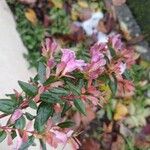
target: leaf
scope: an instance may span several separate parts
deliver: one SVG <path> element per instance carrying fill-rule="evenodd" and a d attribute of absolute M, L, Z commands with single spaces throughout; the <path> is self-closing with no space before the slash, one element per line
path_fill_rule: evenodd
<path fill-rule="evenodd" d="M 52 93 L 58 94 L 62 96 L 63 96 L 68 94 L 68 91 L 64 90 L 66 89 L 60 88 L 53 88 L 53 89 L 49 91 Z"/>
<path fill-rule="evenodd" d="M 45 93 L 41 94 L 41 97 L 40 97 L 42 101 L 46 102 L 47 103 L 55 103 L 53 104 L 58 103 L 62 103 L 62 101 L 60 97 L 56 94 L 48 92 L 43 92 Z"/>
<path fill-rule="evenodd" d="M 20 129 L 24 129 L 26 122 L 25 118 L 24 117 L 23 115 L 22 117 L 18 119 L 15 123 L 15 128 Z"/>
<path fill-rule="evenodd" d="M 45 140 L 40 139 L 40 143 L 42 150 L 47 150 L 46 145 L 47 144 L 43 141 Z"/>
<path fill-rule="evenodd" d="M 33 24 L 35 25 L 37 22 L 37 18 L 36 14 L 33 9 L 27 9 L 25 13 L 25 16 L 27 19 L 28 20 Z"/>
<path fill-rule="evenodd" d="M 37 111 L 37 115 L 35 119 L 34 127 L 37 131 L 42 132 L 44 129 L 44 124 L 46 123 L 50 116 L 52 116 L 54 111 L 52 106 L 53 105 L 42 102 L 39 106 L 38 110 Z"/>
<path fill-rule="evenodd" d="M 112 120 L 112 111 L 110 106 L 108 105 L 106 105 L 106 110 L 108 119 L 111 120 Z"/>
<path fill-rule="evenodd" d="M 79 95 L 81 94 L 81 92 L 79 88 L 71 83 L 67 81 L 66 84 L 67 82 L 68 89 L 74 93 L 74 94 Z"/>
<path fill-rule="evenodd" d="M 0 143 L 5 139 L 7 135 L 5 131 L 0 131 Z"/>
<path fill-rule="evenodd" d="M 64 121 L 66 122 L 59 123 L 58 126 L 62 128 L 69 128 L 75 125 L 76 124 L 72 121 Z"/>
<path fill-rule="evenodd" d="M 27 112 L 25 114 L 27 119 L 29 120 L 33 120 L 34 118 L 34 116 Z"/>
<path fill-rule="evenodd" d="M 28 83 L 22 81 L 18 81 L 19 84 L 22 89 L 27 95 L 31 96 L 35 96 L 37 93 L 37 88 L 34 86 Z"/>
<path fill-rule="evenodd" d="M 86 112 L 84 104 L 82 101 L 83 100 L 77 99 L 75 99 L 74 102 L 75 107 L 79 110 L 78 111 L 85 115 L 86 115 Z"/>
<path fill-rule="evenodd" d="M 39 62 L 38 71 L 38 77 L 41 83 L 43 84 L 45 82 L 46 78 L 46 70 L 45 65 L 41 62 Z"/>
<path fill-rule="evenodd" d="M 128 111 L 127 107 L 124 105 L 120 103 L 118 103 L 116 107 L 116 111 L 114 115 L 114 120 L 116 121 L 121 120 L 127 115 Z"/>
<path fill-rule="evenodd" d="M 61 113 L 61 117 L 62 117 L 66 114 L 65 113 L 73 106 L 69 105 L 66 101 L 63 107 L 63 109 Z"/>
<path fill-rule="evenodd" d="M 54 7 L 58 8 L 62 8 L 63 6 L 63 1 L 61 0 L 51 0 L 52 4 L 53 2 Z"/>
<path fill-rule="evenodd" d="M 17 104 L 15 100 L 9 99 L 0 99 L 0 111 L 6 113 L 6 114 L 10 114 L 14 112 L 16 107 L 17 107 Z"/>
<path fill-rule="evenodd" d="M 112 77 L 109 81 L 109 86 L 111 90 L 113 95 L 115 95 L 117 90 L 117 80 L 115 76 L 116 75 L 112 75 Z"/>
<path fill-rule="evenodd" d="M 123 74 L 123 75 L 125 78 L 126 79 L 130 80 L 131 79 L 131 75 L 129 71 L 129 70 L 126 69 Z"/>
<path fill-rule="evenodd" d="M 111 47 L 109 47 L 109 51 L 110 51 L 112 57 L 115 57 L 116 55 L 116 54 L 115 50 Z"/>
<path fill-rule="evenodd" d="M 27 150 L 33 143 L 35 138 L 33 137 L 35 136 L 31 136 L 27 139 L 29 140 L 25 143 L 22 143 L 21 148 L 20 146 L 19 150 Z"/>
<path fill-rule="evenodd" d="M 45 86 L 49 85 L 49 84 L 54 82 L 55 80 L 55 76 L 51 76 L 42 84 Z"/>
<path fill-rule="evenodd" d="M 35 101 L 31 100 L 29 100 L 29 107 L 30 107 L 36 110 L 37 109 L 37 105 Z"/>
<path fill-rule="evenodd" d="M 78 5 L 82 8 L 88 8 L 88 3 L 85 1 L 80 1 L 82 0 L 78 1 Z"/>

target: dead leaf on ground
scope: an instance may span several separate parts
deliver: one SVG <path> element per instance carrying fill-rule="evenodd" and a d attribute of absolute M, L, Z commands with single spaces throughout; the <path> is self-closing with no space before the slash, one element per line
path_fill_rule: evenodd
<path fill-rule="evenodd" d="M 29 9 L 26 10 L 25 15 L 27 19 L 28 20 L 33 24 L 35 25 L 37 22 L 37 18 L 36 14 L 34 10 L 29 8 Z"/>
<path fill-rule="evenodd" d="M 114 117 L 115 122 L 116 121 L 121 120 L 127 115 L 128 111 L 127 107 L 124 105 L 120 103 L 119 102 L 116 106 L 116 111 Z"/>

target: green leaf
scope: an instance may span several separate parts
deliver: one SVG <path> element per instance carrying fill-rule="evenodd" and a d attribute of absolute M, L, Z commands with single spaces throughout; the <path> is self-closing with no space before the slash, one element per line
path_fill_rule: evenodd
<path fill-rule="evenodd" d="M 56 78 L 55 80 L 55 76 L 51 76 L 42 84 L 45 86 L 49 85 L 51 83 L 55 82 Z"/>
<path fill-rule="evenodd" d="M 18 119 L 15 123 L 15 128 L 20 129 L 24 129 L 26 122 L 25 118 L 24 117 L 23 115 L 22 117 Z"/>
<path fill-rule="evenodd" d="M 0 143 L 5 139 L 7 135 L 5 131 L 0 131 Z"/>
<path fill-rule="evenodd" d="M 66 114 L 65 113 L 73 106 L 69 105 L 66 101 L 63 107 L 63 109 L 61 113 L 61 117 L 62 117 Z"/>
<path fill-rule="evenodd" d="M 33 120 L 35 117 L 34 116 L 27 112 L 25 114 L 27 119 L 29 120 Z"/>
<path fill-rule="evenodd" d="M 117 80 L 115 76 L 116 75 L 112 75 L 112 79 L 110 79 L 109 84 L 109 86 L 111 90 L 113 95 L 115 95 L 117 90 Z"/>
<path fill-rule="evenodd" d="M 81 93 L 81 92 L 80 88 L 67 81 L 66 84 L 67 82 L 68 89 L 72 92 L 77 95 L 80 95 Z"/>
<path fill-rule="evenodd" d="M 61 96 L 69 94 L 67 93 L 69 92 L 62 88 L 52 88 L 54 89 L 50 90 L 50 93 L 53 93 L 61 95 Z"/>
<path fill-rule="evenodd" d="M 129 71 L 129 70 L 126 69 L 123 74 L 123 75 L 125 78 L 126 79 L 130 80 L 131 79 L 131 75 Z"/>
<path fill-rule="evenodd" d="M 52 116 L 54 111 L 52 106 L 53 105 L 49 104 L 42 102 L 39 106 L 38 110 L 37 111 L 37 115 L 35 119 L 34 127 L 37 131 L 41 132 L 44 131 L 44 126 L 47 121 L 48 120 L 50 116 Z"/>
<path fill-rule="evenodd" d="M 50 92 L 45 92 L 42 94 L 41 95 L 40 99 L 45 102 L 48 103 L 62 103 L 62 101 L 60 97 L 59 98 L 58 94 L 54 94 Z"/>
<path fill-rule="evenodd" d="M 27 95 L 31 96 L 35 96 L 37 93 L 37 88 L 34 86 L 28 83 L 22 81 L 18 81 L 19 84 L 22 89 Z"/>
<path fill-rule="evenodd" d="M 116 54 L 115 50 L 111 47 L 109 47 L 109 51 L 110 51 L 112 57 L 115 57 L 116 55 Z"/>
<path fill-rule="evenodd" d="M 69 128 L 75 125 L 76 124 L 72 121 L 64 121 L 66 122 L 59 123 L 58 126 L 62 128 Z"/>
<path fill-rule="evenodd" d="M 84 102 L 83 104 L 82 100 L 78 99 L 75 99 L 74 102 L 75 107 L 79 110 L 78 111 L 85 115 L 86 115 L 86 112 Z"/>
<path fill-rule="evenodd" d="M 33 137 L 35 136 L 31 136 L 27 139 L 29 140 L 25 143 L 22 143 L 21 148 L 20 146 L 19 150 L 27 150 L 33 143 L 35 138 Z"/>
<path fill-rule="evenodd" d="M 0 111 L 6 113 L 6 114 L 10 114 L 14 112 L 17 106 L 17 104 L 15 100 L 9 99 L 0 99 Z"/>
<path fill-rule="evenodd" d="M 40 141 L 40 143 L 42 150 L 47 150 L 46 145 L 46 144 L 42 139 L 38 140 Z"/>
<path fill-rule="evenodd" d="M 31 100 L 29 102 L 29 107 L 30 107 L 36 110 L 37 109 L 37 105 L 35 101 Z"/>
<path fill-rule="evenodd" d="M 106 105 L 106 110 L 108 119 L 111 120 L 112 120 L 112 111 L 110 106 L 108 105 Z"/>
<path fill-rule="evenodd" d="M 41 62 L 39 62 L 38 71 L 38 77 L 41 83 L 43 84 L 45 82 L 46 78 L 46 70 L 45 65 Z"/>

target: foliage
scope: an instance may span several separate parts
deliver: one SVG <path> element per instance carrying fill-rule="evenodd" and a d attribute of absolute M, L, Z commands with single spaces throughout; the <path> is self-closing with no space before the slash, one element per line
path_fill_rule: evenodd
<path fill-rule="evenodd" d="M 109 37 L 108 43 L 97 43 L 91 47 L 89 57 L 87 62 L 81 59 L 76 59 L 76 55 L 75 52 L 69 49 L 61 49 L 61 53 L 57 44 L 53 39 L 49 38 L 48 37 L 42 47 L 42 59 L 40 59 L 37 75 L 27 83 L 22 81 L 17 81 L 23 92 L 19 92 L 15 90 L 15 94 L 8 94 L 9 99 L 1 99 L 0 111 L 4 113 L 0 117 L 1 118 L 10 115 L 6 124 L 0 126 L 1 130 L 1 142 L 6 138 L 6 132 L 9 140 L 8 143 L 12 143 L 15 138 L 20 141 L 15 144 L 16 149 L 23 149 L 32 145 L 34 141 L 34 138 L 38 138 L 42 147 L 46 148 L 44 142 L 56 148 L 60 144 L 64 144 L 68 143 L 73 144 L 75 149 L 79 147 L 75 133 L 79 132 L 81 131 L 74 128 L 81 124 L 79 122 L 80 117 L 73 117 L 73 116 L 77 115 L 81 116 L 81 121 L 85 125 L 95 117 L 94 112 L 99 108 L 104 106 L 111 99 L 117 97 L 131 97 L 134 93 L 134 87 L 132 81 L 125 78 L 123 74 L 127 68 L 130 69 L 134 62 L 134 53 L 125 48 L 118 35 L 114 35 Z M 36 116 L 30 114 L 26 108 L 29 107 L 36 110 Z M 69 115 L 68 111 L 72 112 L 72 117 Z M 115 55 L 112 55 L 110 51 L 114 51 Z M 106 89 L 109 89 L 109 100 L 108 97 L 108 93 Z M 12 132 L 16 134 L 16 136 L 12 136 Z M 58 52 L 62 54 L 58 56 Z M 102 88 L 105 86 L 109 88 Z"/>

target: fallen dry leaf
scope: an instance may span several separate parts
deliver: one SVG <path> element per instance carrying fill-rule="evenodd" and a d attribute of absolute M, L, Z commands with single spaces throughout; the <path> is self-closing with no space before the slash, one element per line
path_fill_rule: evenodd
<path fill-rule="evenodd" d="M 117 121 L 122 119 L 127 115 L 128 111 L 127 107 L 124 105 L 120 103 L 118 103 L 116 107 L 116 111 L 114 116 L 114 120 Z"/>
<path fill-rule="evenodd" d="M 80 0 L 78 1 L 78 5 L 82 8 L 88 8 L 88 3 L 86 1 Z"/>
<path fill-rule="evenodd" d="M 37 18 L 36 14 L 34 10 L 29 8 L 29 9 L 26 10 L 25 15 L 27 19 L 28 20 L 33 24 L 35 25 L 37 22 Z"/>
<path fill-rule="evenodd" d="M 54 7 L 58 8 L 62 8 L 63 6 L 63 1 L 61 0 L 50 0 L 48 1 L 54 5 Z"/>
<path fill-rule="evenodd" d="M 112 0 L 112 1 L 115 6 L 119 6 L 125 3 L 127 1 L 125 0 Z"/>

